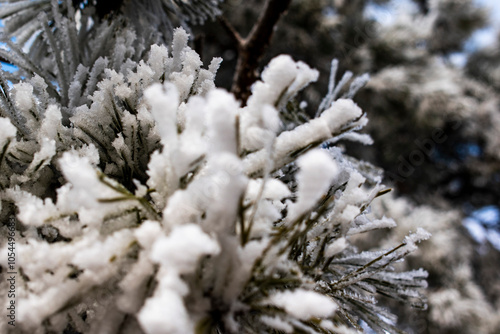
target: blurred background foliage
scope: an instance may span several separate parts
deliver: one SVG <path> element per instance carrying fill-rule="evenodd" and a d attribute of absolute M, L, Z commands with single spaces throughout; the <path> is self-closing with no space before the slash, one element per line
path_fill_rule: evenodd
<path fill-rule="evenodd" d="M 279 23 L 261 65 L 278 54 L 286 53 L 318 69 L 321 74 L 319 81 L 302 96 L 310 105 L 301 104 L 303 113 L 313 116 L 327 89 L 331 60 L 339 59 L 338 81 L 349 70 L 356 76 L 369 72 L 371 79 L 354 99 L 368 115 L 370 122 L 365 131 L 373 137 L 374 145 L 345 142 L 344 147 L 350 155 L 367 161 L 385 170 L 385 179 L 403 199 L 385 198 L 377 208 L 378 212 L 394 217 L 402 226 L 381 234 L 380 238 L 391 238 L 405 230 L 423 226 L 435 235 L 410 262 L 410 267 L 421 266 L 430 271 L 429 310 L 417 315 L 394 304 L 410 333 L 500 333 L 500 285 L 500 109 L 500 52 L 498 46 L 499 11 L 495 2 L 467 0 L 352 0 L 295 0 Z M 238 51 L 231 37 L 217 20 L 194 28 L 195 44 L 205 61 L 219 54 L 225 59 L 217 76 L 217 85 L 230 88 Z M 249 32 L 256 21 L 265 1 L 226 0 L 223 4 L 223 16 L 243 37 Z M 361 246 L 371 240 L 359 240 Z"/>

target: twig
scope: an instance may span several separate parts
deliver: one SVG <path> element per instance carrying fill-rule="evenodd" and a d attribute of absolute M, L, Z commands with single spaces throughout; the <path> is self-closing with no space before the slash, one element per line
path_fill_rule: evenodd
<path fill-rule="evenodd" d="M 241 36 L 237 31 L 225 17 L 221 15 L 221 16 L 217 17 L 219 22 L 226 31 L 236 45 L 240 45 L 244 43 L 244 39 Z"/>
<path fill-rule="evenodd" d="M 247 37 L 243 39 L 234 28 L 222 16 L 219 20 L 228 33 L 236 42 L 238 49 L 238 58 L 232 86 L 231 90 L 237 99 L 241 100 L 244 106 L 250 94 L 250 86 L 257 80 L 258 76 L 257 70 L 259 65 L 259 62 L 263 55 L 266 48 L 270 43 L 274 28 L 282 14 L 286 11 L 292 0 L 267 0 L 264 6 L 264 9 L 258 20 Z"/>

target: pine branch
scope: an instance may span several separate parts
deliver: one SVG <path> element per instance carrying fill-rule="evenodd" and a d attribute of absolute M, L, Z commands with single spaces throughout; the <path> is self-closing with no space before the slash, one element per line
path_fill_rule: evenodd
<path fill-rule="evenodd" d="M 240 100 L 245 104 L 250 94 L 250 86 L 257 80 L 258 76 L 257 70 L 259 65 L 259 62 L 263 56 L 266 48 L 270 43 L 274 29 L 281 15 L 285 13 L 292 0 L 267 0 L 262 13 L 254 27 L 246 38 L 242 38 L 230 24 L 224 19 L 220 20 L 224 28 L 230 32 L 230 36 L 237 42 L 238 50 L 238 58 L 232 86 L 231 90 L 235 97 Z"/>

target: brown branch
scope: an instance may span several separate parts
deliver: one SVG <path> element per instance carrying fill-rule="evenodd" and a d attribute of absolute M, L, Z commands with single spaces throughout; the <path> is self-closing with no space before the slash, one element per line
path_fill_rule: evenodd
<path fill-rule="evenodd" d="M 235 44 L 239 46 L 240 45 L 245 42 L 244 41 L 244 40 L 238 32 L 225 17 L 221 15 L 221 16 L 217 17 L 219 22 L 226 31 Z"/>
<path fill-rule="evenodd" d="M 250 94 L 250 86 L 257 80 L 258 76 L 257 70 L 259 65 L 259 62 L 263 56 L 266 48 L 270 43 L 274 28 L 282 14 L 286 11 L 292 0 L 267 0 L 265 4 L 264 9 L 258 20 L 247 37 L 243 39 L 229 23 L 223 19 L 221 21 L 226 30 L 230 32 L 231 37 L 237 42 L 238 48 L 238 58 L 232 86 L 231 90 L 237 99 L 241 100 L 244 106 Z"/>

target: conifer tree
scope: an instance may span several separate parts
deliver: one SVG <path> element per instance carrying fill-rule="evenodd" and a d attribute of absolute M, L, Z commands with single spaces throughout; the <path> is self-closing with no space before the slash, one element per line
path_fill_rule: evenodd
<path fill-rule="evenodd" d="M 340 60 L 336 78 L 350 83 L 355 74 L 370 73 L 370 82 L 353 98 L 371 118 L 364 131 L 373 137 L 373 145 L 343 142 L 348 153 L 384 168 L 384 181 L 406 198 L 393 201 L 383 196 L 377 212 L 394 218 L 400 226 L 388 232 L 376 232 L 376 237 L 393 241 L 414 226 L 424 226 L 435 236 L 406 262 L 413 267 L 423 266 L 429 270 L 429 309 L 424 312 L 407 311 L 395 304 L 393 308 L 407 328 L 415 333 L 496 333 L 500 331 L 499 308 L 500 249 L 499 242 L 500 221 L 499 216 L 500 186 L 498 138 L 500 119 L 498 93 L 498 42 L 483 50 L 471 50 L 470 38 L 479 29 L 487 27 L 490 10 L 479 6 L 477 0 L 367 1 L 314 0 L 310 1 L 292 1 L 289 13 L 281 21 L 263 63 L 276 54 L 286 52 L 324 72 L 329 69 L 332 55 Z M 234 14 L 230 22 L 238 31 L 247 31 L 258 15 L 251 4 L 227 0 L 222 8 Z M 309 103 L 307 113 L 314 116 L 328 82 L 328 77 L 320 76 L 318 85 L 303 92 Z M 223 40 L 219 43 L 210 39 L 211 44 L 220 45 L 221 50 L 231 49 L 231 40 Z M 454 59 L 465 52 L 472 54 L 464 59 L 466 66 L 457 65 Z M 219 70 L 218 78 L 231 77 L 223 71 L 232 71 L 230 66 Z M 377 244 L 368 237 L 362 239 L 363 246 Z M 209 27 L 220 34 L 215 23 Z M 477 221 L 477 216 L 484 216 L 484 221 Z"/>
<path fill-rule="evenodd" d="M 308 116 L 300 92 L 321 75 L 317 70 L 284 54 L 272 59 L 258 78 L 249 72 L 257 69 L 249 59 L 264 56 L 254 41 L 268 43 L 275 24 L 287 7 L 277 1 L 268 0 L 263 15 L 247 38 L 232 35 L 241 45 L 237 73 L 247 78 L 230 93 L 215 87 L 214 80 L 222 58 L 214 58 L 205 67 L 198 53 L 189 46 L 188 26 L 219 15 L 218 0 L 168 1 L 1 1 L 0 16 L 4 21 L 2 59 L 17 70 L 0 74 L 0 181 L 2 253 L 1 272 L 14 278 L 0 282 L 0 305 L 14 305 L 13 318 L 1 317 L 0 331 L 16 333 L 180 333 L 312 333 L 401 332 L 395 316 L 379 301 L 382 296 L 425 310 L 426 270 L 420 269 L 397 270 L 396 264 L 418 248 L 416 244 L 430 236 L 423 228 L 415 228 L 388 247 L 359 248 L 352 242 L 358 235 L 396 226 L 394 220 L 369 213 L 373 201 L 391 190 L 383 185 L 380 170 L 346 154 L 337 144 L 340 139 L 368 143 L 371 138 L 358 132 L 369 122 L 366 115 L 352 99 L 369 79 L 363 74 L 351 82 L 335 80 L 338 62 L 333 60 L 328 89 L 313 118 Z"/>

